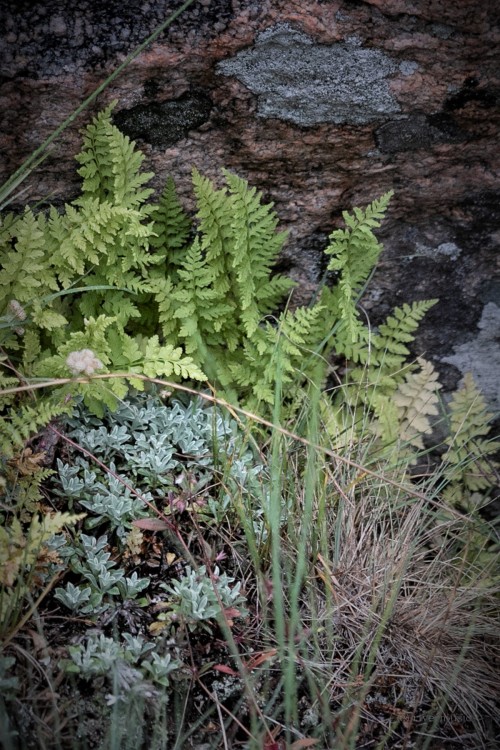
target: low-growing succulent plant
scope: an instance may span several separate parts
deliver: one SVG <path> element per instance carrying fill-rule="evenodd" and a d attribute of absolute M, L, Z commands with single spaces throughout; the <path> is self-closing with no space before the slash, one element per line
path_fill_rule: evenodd
<path fill-rule="evenodd" d="M 114 700 L 121 696 L 122 691 L 128 691 L 133 683 L 136 692 L 145 692 L 153 686 L 167 687 L 170 683 L 169 676 L 183 665 L 168 652 L 160 654 L 155 650 L 155 644 L 144 640 L 143 636 L 135 636 L 125 632 L 120 640 L 108 637 L 101 633 L 90 633 L 84 644 L 68 645 L 69 658 L 60 663 L 66 672 L 77 674 L 83 679 L 90 680 L 98 676 L 106 677 L 117 683 L 118 693 L 113 696 Z"/>
<path fill-rule="evenodd" d="M 175 579 L 169 584 L 159 584 L 169 594 L 169 598 L 165 605 L 166 611 L 159 615 L 159 621 L 170 622 L 174 619 L 182 622 L 187 625 L 189 629 L 193 630 L 199 627 L 205 628 L 219 617 L 224 611 L 229 618 L 246 616 L 247 612 L 245 608 L 246 599 L 241 592 L 241 583 L 230 577 L 225 573 L 221 573 L 218 567 L 214 568 L 212 577 L 207 573 L 206 566 L 202 566 L 195 571 L 188 565 L 185 575 L 180 579 Z"/>
<path fill-rule="evenodd" d="M 55 490 L 69 500 L 70 508 L 75 504 L 88 512 L 86 529 L 103 528 L 117 534 L 122 543 L 132 527 L 132 522 L 150 513 L 141 497 L 165 512 L 171 512 L 172 498 L 182 493 L 189 475 L 190 494 L 199 496 L 206 486 L 219 486 L 222 477 L 224 487 L 208 495 L 203 503 L 204 516 L 220 522 L 230 509 L 231 490 L 257 484 L 263 467 L 244 440 L 236 422 L 213 406 L 208 406 L 199 399 L 194 399 L 185 404 L 178 400 L 169 405 L 163 404 L 159 398 L 143 394 L 121 404 L 115 412 L 106 412 L 101 421 L 81 406 L 68 422 L 70 438 L 109 467 L 112 473 L 105 472 L 73 450 L 71 463 L 58 462 L 58 477 Z M 141 496 L 134 495 L 125 484 L 133 485 Z"/>
<path fill-rule="evenodd" d="M 54 480 L 55 491 L 73 508 L 86 511 L 85 532 L 58 545 L 58 554 L 74 577 L 55 590 L 55 598 L 70 610 L 93 618 L 129 599 L 135 599 L 148 588 L 150 579 L 133 572 L 129 575 L 112 553 L 113 546 L 121 553 L 126 549 L 134 522 L 152 513 L 147 505 L 155 505 L 163 514 L 194 510 L 204 522 L 221 523 L 226 515 L 234 512 L 235 489 L 244 493 L 246 485 L 255 487 L 263 468 L 245 442 L 235 422 L 216 408 L 197 399 L 184 403 L 179 400 L 165 406 L 158 397 L 141 394 L 100 419 L 80 406 L 67 424 L 67 434 L 73 442 L 98 459 L 95 463 L 72 447 L 68 448 L 70 461 L 57 463 L 58 472 Z M 189 622 L 201 621 L 216 618 L 220 610 L 213 585 L 203 569 L 196 572 L 189 569 L 186 577 L 177 583 L 175 611 Z M 225 608 L 242 604 L 238 585 L 230 587 L 232 580 L 222 573 L 217 584 Z M 107 473 L 100 464 L 110 468 Z"/>
<path fill-rule="evenodd" d="M 139 578 L 136 571 L 127 577 L 122 569 L 118 568 L 116 562 L 110 559 L 108 540 L 106 535 L 96 538 L 82 533 L 77 541 L 59 550 L 60 556 L 67 559 L 71 571 L 80 575 L 86 582 L 78 585 L 68 582 L 65 587 L 58 587 L 55 592 L 55 596 L 60 602 L 73 611 L 97 616 L 118 602 L 118 597 L 122 600 L 136 598 L 139 593 L 148 587 L 150 582 L 148 578 Z"/>

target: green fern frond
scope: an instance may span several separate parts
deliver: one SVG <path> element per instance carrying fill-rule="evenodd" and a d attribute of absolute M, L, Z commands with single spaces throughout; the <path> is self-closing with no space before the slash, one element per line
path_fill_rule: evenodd
<path fill-rule="evenodd" d="M 226 379 L 224 385 L 231 385 L 240 391 L 248 408 L 257 408 L 260 401 L 273 405 L 275 396 L 275 384 L 278 360 L 282 383 L 286 384 L 300 381 L 307 377 L 307 373 L 301 372 L 304 361 L 310 353 L 308 345 L 322 312 L 320 306 L 310 308 L 300 308 L 293 312 L 289 311 L 281 315 L 276 326 L 268 321 L 257 329 L 252 337 L 244 340 L 237 356 L 226 363 L 231 377 Z"/>
<path fill-rule="evenodd" d="M 338 335 L 338 339 L 335 337 L 336 344 L 335 349 L 338 353 L 343 355 L 349 363 L 375 367 L 377 359 L 373 344 L 373 336 L 371 331 L 368 327 L 363 325 L 358 321 L 356 321 L 357 330 L 356 335 L 356 340 L 354 341 L 350 338 L 345 338 L 342 334 L 342 329 Z M 337 334 L 337 328 L 334 333 Z"/>
<path fill-rule="evenodd" d="M 21 520 L 27 520 L 40 506 L 40 501 L 44 498 L 43 489 L 44 482 L 54 473 L 52 469 L 39 467 L 37 471 L 32 474 L 27 476 L 17 475 L 12 483 L 9 480 L 15 471 L 9 467 L 10 471 L 6 472 L 7 485 L 8 489 L 6 495 L 10 507 L 14 507 Z"/>
<path fill-rule="evenodd" d="M 49 331 L 56 329 L 64 328 L 68 323 L 67 317 L 47 306 L 43 306 L 40 302 L 36 301 L 31 308 L 31 319 L 33 323 L 41 329 Z"/>
<path fill-rule="evenodd" d="M 406 345 L 414 340 L 414 334 L 418 327 L 421 320 L 428 311 L 438 302 L 435 298 L 430 300 L 416 301 L 410 304 L 405 304 L 401 307 L 395 308 L 390 316 L 378 327 L 378 335 L 373 338 L 373 343 L 375 359 L 378 364 L 386 369 L 396 370 L 402 367 L 410 353 Z"/>
<path fill-rule="evenodd" d="M 172 177 L 169 177 L 164 190 L 160 197 L 157 209 L 154 215 L 153 230 L 153 235 L 150 241 L 151 246 L 158 252 L 171 273 L 177 267 L 184 254 L 184 249 L 187 244 L 191 230 L 191 220 L 181 206 Z"/>
<path fill-rule="evenodd" d="M 353 344 L 342 340 L 339 349 L 349 361 L 358 365 L 350 370 L 350 376 L 354 383 L 361 384 L 368 389 L 366 401 L 370 402 L 374 394 L 389 396 L 403 380 L 409 368 L 408 359 L 410 352 L 406 345 L 412 341 L 420 321 L 427 311 L 435 304 L 437 300 L 415 301 L 411 305 L 405 304 L 399 308 L 395 308 L 393 312 L 379 328 L 377 333 L 372 333 L 368 327 L 363 326 L 359 333 L 358 341 Z"/>
<path fill-rule="evenodd" d="M 135 143 L 121 133 L 116 127 L 112 126 L 110 138 L 109 151 L 111 159 L 114 179 L 113 192 L 115 202 L 123 207 L 136 208 L 146 201 L 154 191 L 150 188 L 142 189 L 143 185 L 152 179 L 154 172 L 140 173 L 140 168 L 145 158 L 143 154 L 135 149 Z"/>
<path fill-rule="evenodd" d="M 266 279 L 266 282 L 258 286 L 255 291 L 255 297 L 257 302 L 261 317 L 269 314 L 275 311 L 278 306 L 288 294 L 297 284 L 288 277 L 278 274 Z"/>
<path fill-rule="evenodd" d="M 116 286 L 122 286 L 119 271 L 125 273 L 135 266 L 146 265 L 152 261 L 147 251 L 147 240 L 152 233 L 152 223 L 142 224 L 144 216 L 138 211 L 106 202 L 100 202 L 98 198 L 88 196 L 75 200 L 73 205 L 66 205 L 66 215 L 68 219 L 68 232 L 60 247 L 60 254 L 77 275 L 83 274 L 87 264 L 97 265 L 104 261 L 101 273 L 109 284 L 111 279 Z"/>
<path fill-rule="evenodd" d="M 261 204 L 262 195 L 254 188 L 250 188 L 247 182 L 226 170 L 222 170 L 230 192 L 230 205 L 232 209 L 232 219 L 231 228 L 234 241 L 230 247 L 232 276 L 240 302 L 242 322 L 247 335 L 251 337 L 259 324 L 262 314 L 259 301 L 268 309 L 282 300 L 282 290 L 288 291 L 293 285 L 292 281 L 281 278 L 280 285 L 277 278 L 272 286 L 268 286 L 271 268 L 283 246 L 287 236 L 285 232 L 277 233 L 278 218 L 272 210 L 272 204 Z M 257 297 L 257 289 L 261 291 Z"/>
<path fill-rule="evenodd" d="M 277 219 L 270 206 L 261 205 L 261 195 L 249 187 L 247 182 L 226 171 L 224 175 L 229 189 L 216 190 L 211 182 L 194 171 L 193 181 L 198 204 L 199 229 L 201 238 L 197 256 L 198 274 L 203 269 L 201 282 L 198 286 L 198 303 L 192 301 L 188 308 L 184 297 L 177 292 L 176 297 L 183 305 L 174 314 L 178 317 L 191 318 L 183 333 L 194 331 L 194 309 L 198 309 L 196 329 L 205 337 L 208 344 L 224 341 L 232 352 L 240 345 L 242 336 L 253 337 L 262 319 L 282 298 L 294 283 L 281 277 L 271 277 L 271 269 L 284 242 L 285 234 L 276 232 Z M 183 290 L 193 275 L 187 259 L 178 273 Z M 192 341 L 188 345 L 188 351 L 194 351 L 195 346 Z"/>
<path fill-rule="evenodd" d="M 78 304 L 83 317 L 88 318 L 93 317 L 100 312 L 106 316 L 114 319 L 120 328 L 125 328 L 130 321 L 134 319 L 140 319 L 142 314 L 137 303 L 134 302 L 134 297 L 128 293 L 116 290 L 111 294 L 106 297 L 102 292 L 86 292 Z"/>
<path fill-rule="evenodd" d="M 279 320 L 278 331 L 280 337 L 282 349 L 285 353 L 301 358 L 304 357 L 305 350 L 311 346 L 311 343 L 316 341 L 323 331 L 321 324 L 322 320 L 323 307 L 319 304 L 312 307 L 300 307 L 293 311 L 288 311 L 281 315 Z"/>
<path fill-rule="evenodd" d="M 82 165 L 77 171 L 83 179 L 82 191 L 85 196 L 95 197 L 101 202 L 110 202 L 124 207 L 135 208 L 145 201 L 152 193 L 151 189 L 140 190 L 141 186 L 153 177 L 153 173 L 143 173 L 139 171 L 145 156 L 135 149 L 135 143 L 122 133 L 111 123 L 111 115 L 116 102 L 114 102 L 95 117 L 92 123 L 83 130 L 84 147 L 75 159 Z"/>
<path fill-rule="evenodd" d="M 177 321 L 174 319 L 173 314 L 175 307 L 175 303 L 172 296 L 174 285 L 171 277 L 167 277 L 160 271 L 154 269 L 150 276 L 149 283 L 152 294 L 158 310 L 158 317 L 157 319 L 164 337 L 167 339 L 178 329 Z"/>
<path fill-rule="evenodd" d="M 4 234 L 4 241 L 0 247 L 0 310 L 4 310 L 7 304 L 13 299 L 23 304 L 31 302 L 49 291 L 55 291 L 58 287 L 54 272 L 44 248 L 46 222 L 42 215 L 36 216 L 27 208 L 22 217 L 10 225 L 11 231 Z"/>
<path fill-rule="evenodd" d="M 184 352 L 180 347 L 175 348 L 170 345 L 161 346 L 159 342 L 158 336 L 152 336 L 147 342 L 145 350 L 143 372 L 150 377 L 165 377 L 169 378 L 174 377 L 183 379 L 206 380 L 206 376 L 190 357 L 183 356 Z"/>
<path fill-rule="evenodd" d="M 25 443 L 43 427 L 56 417 L 70 412 L 72 407 L 62 401 L 58 402 L 53 402 L 47 399 L 41 399 L 36 402 L 36 407 L 28 404 L 21 404 L 17 406 L 11 406 L 7 415 L 0 419 L 0 454 L 5 459 L 9 459 L 22 449 Z"/>
<path fill-rule="evenodd" d="M 15 234 L 14 229 L 15 224 L 19 221 L 20 216 L 10 212 L 8 213 L 0 213 L 0 246 L 10 241 L 11 237 Z"/>
<path fill-rule="evenodd" d="M 107 339 L 107 329 L 115 324 L 115 318 L 101 315 L 96 318 L 91 317 L 85 320 L 84 325 L 84 330 L 80 331 L 72 332 L 67 339 L 58 349 L 58 357 L 65 360 L 68 355 L 72 352 L 89 349 L 100 359 L 105 366 L 110 363 L 109 351 L 109 347 Z M 63 372 L 57 367 L 57 376 L 68 376 L 67 366 L 64 362 L 64 368 Z M 42 369 L 41 375 L 49 376 L 52 374 L 47 371 L 47 364 Z M 46 363 L 46 360 L 41 361 Z"/>
<path fill-rule="evenodd" d="M 323 360 L 333 351 L 351 369 L 353 388 L 346 390 L 349 410 L 356 391 L 365 393 L 363 408 L 371 409 L 376 387 L 381 397 L 393 395 L 407 370 L 408 343 L 428 303 L 415 303 L 397 310 L 373 335 L 356 310 L 356 302 L 382 250 L 373 233 L 385 214 L 391 193 L 344 216 L 346 228 L 330 234 L 328 270 L 337 275 L 336 287 L 323 289 L 318 305 L 281 315 L 277 323 L 269 319 L 294 284 L 291 280 L 272 272 L 287 235 L 277 231 L 278 220 L 271 205 L 264 205 L 260 192 L 232 173 L 224 170 L 225 187 L 218 189 L 195 169 L 192 176 L 197 206 L 196 237 L 191 239 L 192 223 L 182 208 L 170 178 L 158 204 L 146 203 L 152 191 L 144 187 L 152 175 L 141 171 L 144 156 L 112 123 L 112 105 L 98 115 L 84 132 L 83 148 L 77 159 L 83 183 L 81 196 L 59 211 L 51 208 L 48 218 L 28 212 L 21 219 L 5 218 L 0 227 L 0 251 L 5 261 L 0 280 L 0 313 L 13 299 L 30 308 L 26 341 L 8 325 L 2 326 L 3 343 L 32 376 L 68 376 L 67 356 L 88 349 L 104 371 L 192 379 L 203 379 L 207 375 L 228 394 L 247 403 L 273 402 L 277 361 L 293 404 L 295 394 L 311 377 L 316 383 L 324 374 Z M 111 405 L 126 392 L 127 382 L 123 377 L 69 385 L 63 393 L 83 393 L 87 404 L 96 410 Z M 61 297 L 63 290 L 76 290 L 78 294 L 70 299 Z"/>
<path fill-rule="evenodd" d="M 190 284 L 200 289 L 208 289 L 212 286 L 215 276 L 212 268 L 205 254 L 202 250 L 198 236 L 187 251 L 182 266 L 178 271 L 179 279 L 184 282 L 183 286 Z"/>
<path fill-rule="evenodd" d="M 488 413 L 484 398 L 475 383 L 471 374 L 467 373 L 464 378 L 462 387 L 455 393 L 450 403 L 450 435 L 445 442 L 449 447 L 443 458 L 446 468 L 446 477 L 454 484 L 458 483 L 471 492 L 486 490 L 495 483 L 498 465 L 490 456 L 500 449 L 500 442 L 487 439 L 491 429 L 490 422 L 493 416 Z"/>
<path fill-rule="evenodd" d="M 108 381 L 100 380 L 93 380 L 88 383 L 83 385 L 73 384 L 66 386 L 62 389 L 63 393 L 73 396 L 77 395 L 83 398 L 83 402 L 89 411 L 99 418 L 103 417 L 107 409 L 111 412 L 115 411 L 119 403 L 127 396 L 129 390 L 127 379 L 123 378 L 114 378 Z"/>
<path fill-rule="evenodd" d="M 227 279 L 230 270 L 227 266 L 226 259 L 231 257 L 231 248 L 233 241 L 231 203 L 228 199 L 227 189 L 215 189 L 210 180 L 202 176 L 197 170 L 193 170 L 192 178 L 195 195 L 197 199 L 197 209 L 198 229 L 201 235 L 201 247 L 213 271 L 214 277 L 218 279 L 224 292 L 230 288 Z"/>
<path fill-rule="evenodd" d="M 379 226 L 392 196 L 392 190 L 364 209 L 356 209 L 354 215 L 344 212 L 343 217 L 348 228 L 335 230 L 330 236 L 325 254 L 331 256 L 327 270 L 335 272 L 340 276 L 333 293 L 332 304 L 337 307 L 345 331 L 344 335 L 353 343 L 357 341 L 359 333 L 359 327 L 355 305 L 359 294 L 375 265 L 382 249 L 371 229 Z"/>
<path fill-rule="evenodd" d="M 128 335 L 119 328 L 113 327 L 107 330 L 107 340 L 110 346 L 110 358 L 116 370 L 138 372 L 144 355 L 141 349 L 140 342 Z"/>
<path fill-rule="evenodd" d="M 343 212 L 343 217 L 346 224 L 352 231 L 357 231 L 361 228 L 366 227 L 370 229 L 378 228 L 386 213 L 390 201 L 394 194 L 392 190 L 387 192 L 378 199 L 376 199 L 368 206 L 364 209 L 358 208 L 353 209 L 354 216 L 348 212 Z"/>
<path fill-rule="evenodd" d="M 172 292 L 173 307 L 172 314 L 173 318 L 179 321 L 177 335 L 185 344 L 187 353 L 196 352 L 199 348 L 201 336 L 208 340 L 215 330 L 219 330 L 223 325 L 227 323 L 227 319 L 233 320 L 235 307 L 223 302 L 224 298 L 216 288 L 213 270 L 201 248 L 199 238 L 195 239 L 186 254 L 185 260 L 178 270 L 179 282 Z"/>
<path fill-rule="evenodd" d="M 401 436 L 401 412 L 396 403 L 381 391 L 375 390 L 372 394 L 369 406 L 373 414 L 373 420 L 371 420 L 369 428 L 372 433 L 381 441 L 382 445 L 392 445 L 397 443 L 400 454 L 404 450 L 398 441 Z"/>
<path fill-rule="evenodd" d="M 410 446 L 423 450 L 424 446 L 422 438 L 423 434 L 430 434 L 432 430 L 428 417 L 438 415 L 438 400 L 437 392 L 441 387 L 438 381 L 438 374 L 434 369 L 431 363 L 421 358 L 416 358 L 420 369 L 414 372 L 407 373 L 404 382 L 400 383 L 395 392 L 389 397 L 383 394 L 375 394 L 373 401 L 374 412 L 377 418 L 372 428 L 386 446 L 399 440 L 403 445 Z"/>
<path fill-rule="evenodd" d="M 85 320 L 84 330 L 70 333 L 58 348 L 56 354 L 42 357 L 35 365 L 34 374 L 39 377 L 52 378 L 62 378 L 71 376 L 71 370 L 68 365 L 67 360 L 70 354 L 84 350 L 90 350 L 102 365 L 100 372 L 106 372 L 110 363 L 110 348 L 107 337 L 107 329 L 115 323 L 114 319 L 101 315 L 97 319 L 91 318 Z M 79 392 L 87 387 L 79 385 L 75 388 Z"/>
<path fill-rule="evenodd" d="M 3 394 L 3 389 L 15 387 L 19 385 L 19 381 L 17 377 L 10 375 L 6 363 L 7 357 L 0 353 L 0 397 L 2 404 L 11 402 L 16 399 L 16 394 Z"/>

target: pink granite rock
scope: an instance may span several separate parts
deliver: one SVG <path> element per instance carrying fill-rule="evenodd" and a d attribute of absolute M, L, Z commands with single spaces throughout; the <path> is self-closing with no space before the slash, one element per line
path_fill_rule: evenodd
<path fill-rule="evenodd" d="M 329 232 L 340 223 L 342 210 L 368 202 L 390 188 L 396 191 L 383 232 L 386 252 L 365 305 L 375 321 L 393 304 L 436 295 L 442 299 L 422 328 L 419 346 L 438 359 L 475 337 L 485 303 L 500 305 L 498 177 L 500 155 L 498 147 L 499 34 L 495 1 L 439 0 L 255 0 L 198 0 L 101 95 L 94 112 L 116 98 L 116 121 L 146 153 L 148 166 L 157 173 L 152 186 L 160 188 L 171 173 L 187 206 L 192 206 L 190 174 L 193 165 L 217 182 L 222 166 L 229 167 L 261 189 L 274 202 L 283 226 L 291 230 L 282 265 L 302 282 L 300 299 L 307 299 L 323 270 L 321 251 Z M 0 95 L 1 181 L 9 175 L 22 161 L 178 3 L 162 0 L 146 3 L 84 1 L 75 6 L 68 1 L 2 3 L 5 21 L 2 43 L 3 62 Z M 80 148 L 79 130 L 91 116 L 90 110 L 59 138 L 49 159 L 29 179 L 29 200 L 64 201 L 79 189 L 73 156 Z M 487 387 L 490 400 L 500 406 L 498 386 Z M 457 371 L 443 364 L 442 371 L 456 381 Z M 494 337 L 486 357 L 499 356 Z"/>

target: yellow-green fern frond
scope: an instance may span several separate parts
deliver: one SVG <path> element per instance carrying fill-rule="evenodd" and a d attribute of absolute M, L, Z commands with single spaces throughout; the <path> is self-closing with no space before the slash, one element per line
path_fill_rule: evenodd
<path fill-rule="evenodd" d="M 157 209 L 154 215 L 153 230 L 153 236 L 150 241 L 151 245 L 173 271 L 182 258 L 188 241 L 191 229 L 191 220 L 182 207 L 178 198 L 173 178 L 169 176 L 164 190 L 160 197 Z"/>
<path fill-rule="evenodd" d="M 83 177 L 82 191 L 84 195 L 98 198 L 100 202 L 111 202 L 118 205 L 134 208 L 144 202 L 152 194 L 152 189 L 139 189 L 153 177 L 153 173 L 143 173 L 139 171 L 145 156 L 135 149 L 135 143 L 121 133 L 117 127 L 112 124 L 111 115 L 116 102 L 114 102 L 95 117 L 92 123 L 83 130 L 84 142 L 83 150 L 75 159 L 82 165 L 77 172 Z"/>
<path fill-rule="evenodd" d="M 396 371 L 404 365 L 410 353 L 407 345 L 414 340 L 414 334 L 421 320 L 428 311 L 437 303 L 436 299 L 418 301 L 395 308 L 392 313 L 378 328 L 378 335 L 374 336 L 373 341 L 372 363 L 377 364 L 387 370 Z"/>
<path fill-rule="evenodd" d="M 450 481 L 461 485 L 469 491 L 473 492 L 485 490 L 491 487 L 498 478 L 497 470 L 498 466 L 491 455 L 500 449 L 500 442 L 488 439 L 492 415 L 488 413 L 485 401 L 471 374 L 467 373 L 464 378 L 462 387 L 455 393 L 450 404 L 450 435 L 446 441 L 448 449 L 443 459 L 447 465 L 446 474 Z"/>
<path fill-rule="evenodd" d="M 417 358 L 420 370 L 407 373 L 404 382 L 400 383 L 395 391 L 390 397 L 383 395 L 374 397 L 373 404 L 377 418 L 373 426 L 375 431 L 386 446 L 398 441 L 404 446 L 412 446 L 418 449 L 424 449 L 422 436 L 433 431 L 428 417 L 438 415 L 438 397 L 437 393 L 441 386 L 438 380 L 438 374 L 434 369 L 431 363 L 421 358 Z"/>
<path fill-rule="evenodd" d="M 363 285 L 367 280 L 375 265 L 382 249 L 371 229 L 379 226 L 393 193 L 389 192 L 363 210 L 358 208 L 354 209 L 354 215 L 344 212 L 343 217 L 348 228 L 335 230 L 330 236 L 329 246 L 325 249 L 325 254 L 331 256 L 327 270 L 337 273 L 339 277 L 337 285 L 333 291 L 333 303 L 339 309 L 342 325 L 341 330 L 346 339 L 354 344 L 358 339 L 360 326 L 355 305 Z"/>
<path fill-rule="evenodd" d="M 64 413 L 70 413 L 72 406 L 68 404 L 53 402 L 40 398 L 35 405 L 21 404 L 17 407 L 10 405 L 7 414 L 0 419 L 0 455 L 5 459 L 11 458 L 22 449 L 27 440 L 34 435 L 54 418 Z"/>

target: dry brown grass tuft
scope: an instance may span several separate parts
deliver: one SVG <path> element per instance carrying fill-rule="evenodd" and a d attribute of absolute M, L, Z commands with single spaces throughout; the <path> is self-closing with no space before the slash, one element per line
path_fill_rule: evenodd
<path fill-rule="evenodd" d="M 300 618 L 303 635 L 300 652 L 303 667 L 316 684 L 317 694 L 328 692 L 339 747 L 358 747 L 364 732 L 370 731 L 382 747 L 402 747 L 411 740 L 420 748 L 438 731 L 458 741 L 460 747 L 490 747 L 491 719 L 497 715 L 500 683 L 499 585 L 494 570 L 471 562 L 466 540 L 471 522 L 455 513 L 443 514 L 440 507 L 402 490 L 369 476 L 357 482 L 347 470 L 340 476 L 326 469 L 327 480 L 317 482 L 315 528 L 310 536 L 309 571 L 302 589 Z M 293 569 L 297 549 L 295 540 L 288 540 L 286 565 Z M 298 496 L 297 509 L 303 507 L 304 499 Z"/>

